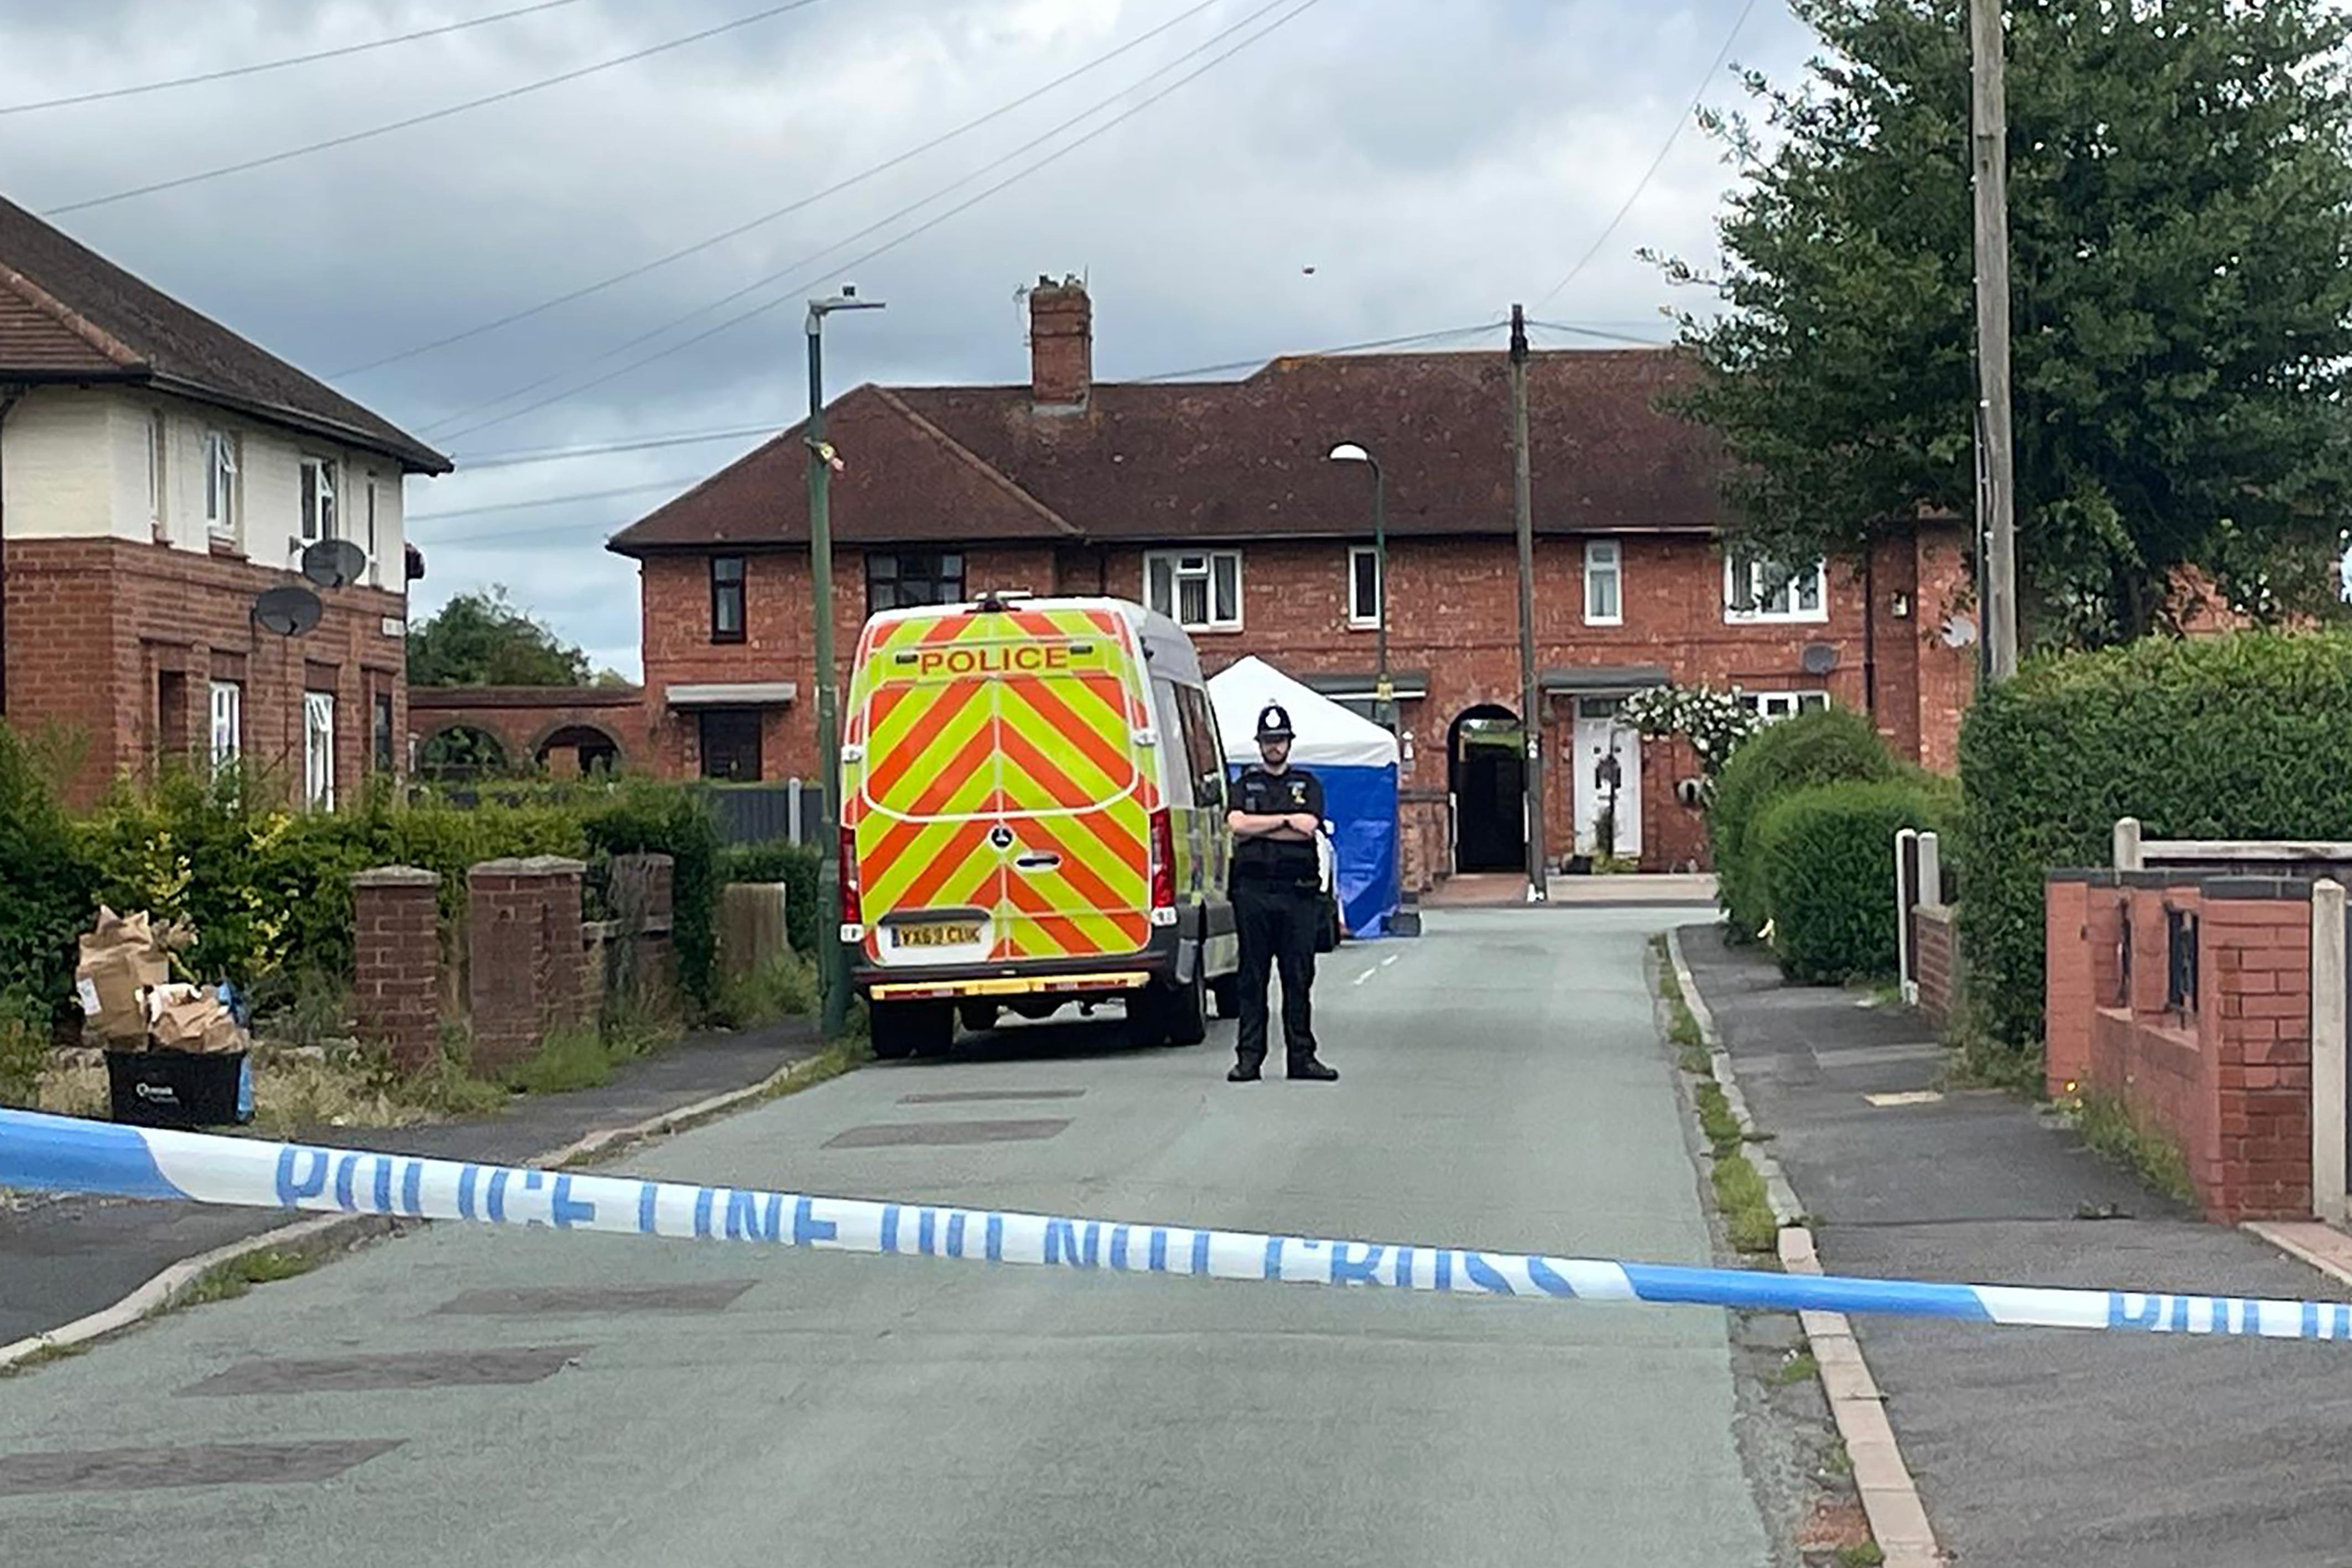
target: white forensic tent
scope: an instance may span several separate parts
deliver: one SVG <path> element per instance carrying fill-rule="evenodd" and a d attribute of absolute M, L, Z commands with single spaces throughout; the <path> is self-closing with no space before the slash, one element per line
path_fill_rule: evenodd
<path fill-rule="evenodd" d="M 1399 743 L 1392 734 L 1255 656 L 1246 656 L 1208 680 L 1209 691 L 1225 758 L 1234 772 L 1259 760 L 1255 722 L 1266 703 L 1279 703 L 1289 714 L 1297 735 L 1290 758 L 1294 764 L 1314 774 L 1323 786 L 1336 864 L 1335 886 L 1348 929 L 1358 937 L 1383 935 L 1388 917 L 1398 906 L 1400 884 L 1397 834 Z"/>

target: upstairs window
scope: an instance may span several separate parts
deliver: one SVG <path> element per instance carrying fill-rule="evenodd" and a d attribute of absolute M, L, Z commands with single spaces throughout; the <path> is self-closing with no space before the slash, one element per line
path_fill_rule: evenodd
<path fill-rule="evenodd" d="M 1825 587 L 1825 563 L 1818 560 L 1793 570 L 1759 559 L 1734 554 L 1726 558 L 1726 621 L 1732 622 L 1817 622 L 1828 620 Z"/>
<path fill-rule="evenodd" d="M 711 636 L 712 643 L 742 643 L 746 635 L 746 559 L 739 556 L 716 556 L 710 561 Z"/>
<path fill-rule="evenodd" d="M 1234 549 L 1148 552 L 1145 557 L 1145 601 L 1149 608 L 1193 631 L 1239 631 L 1242 627 L 1241 551 Z"/>
<path fill-rule="evenodd" d="M 327 458 L 302 458 L 300 467 L 301 543 L 308 544 L 337 538 L 336 463 Z"/>
<path fill-rule="evenodd" d="M 956 552 L 873 552 L 866 556 L 867 614 L 903 607 L 961 603 L 966 599 L 964 557 Z"/>

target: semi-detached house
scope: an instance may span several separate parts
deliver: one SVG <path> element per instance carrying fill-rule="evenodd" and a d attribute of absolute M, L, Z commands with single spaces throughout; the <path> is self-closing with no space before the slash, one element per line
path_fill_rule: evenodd
<path fill-rule="evenodd" d="M 403 538 L 404 479 L 448 472 L 450 460 L 235 332 L 151 287 L 19 207 L 0 203 L 0 712 L 23 731 L 59 725 L 84 742 L 71 798 L 85 804 L 120 775 L 142 773 L 164 758 L 233 758 L 278 777 L 316 807 L 352 800 L 371 770 L 406 770 L 405 588 L 422 564 Z M 255 603 L 268 589 L 306 586 L 296 569 L 306 547 L 324 538 L 352 540 L 366 556 L 358 582 L 322 590 L 316 627 L 284 636 L 256 621 Z"/>
<path fill-rule="evenodd" d="M 1407 746 L 1408 855 L 1419 875 L 1519 865 L 1523 852 L 1522 727 L 1508 370 L 1502 352 L 1285 358 L 1238 382 L 1104 383 L 1092 378 L 1093 307 L 1084 286 L 1046 282 L 1030 293 L 1030 382 L 998 386 L 859 386 L 830 404 L 838 644 L 845 653 L 870 611 L 997 590 L 1123 595 L 1171 613 L 1190 628 L 1211 672 L 1251 653 L 1369 712 L 1380 598 L 1387 592 L 1391 671 Z M 1708 434 L 1660 407 L 1691 371 L 1673 350 L 1537 352 L 1529 365 L 1537 642 L 1549 846 L 1591 850 L 1614 759 L 1617 846 L 1653 868 L 1702 860 L 1704 828 L 1675 787 L 1697 773 L 1687 747 L 1634 737 L 1614 717 L 1627 695 L 1667 681 L 1737 688 L 1769 716 L 1831 702 L 1871 713 L 1899 755 L 1948 769 L 1974 659 L 1948 627 L 1966 582 L 1964 531 L 1928 524 L 1885 540 L 1865 559 L 1775 571 L 1723 551 L 1722 456 Z M 739 779 L 809 776 L 815 761 L 804 439 L 794 428 L 621 532 L 609 547 L 641 562 L 646 706 L 636 727 L 658 772 Z M 1358 443 L 1379 461 L 1386 484 L 1387 582 L 1373 556 L 1371 471 L 1328 456 L 1339 443 Z"/>

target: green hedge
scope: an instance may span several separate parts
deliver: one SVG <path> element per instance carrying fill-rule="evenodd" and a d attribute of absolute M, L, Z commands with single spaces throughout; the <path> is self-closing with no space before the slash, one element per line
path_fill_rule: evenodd
<path fill-rule="evenodd" d="M 1867 717 L 1851 710 L 1832 708 L 1804 714 L 1766 727 L 1734 750 L 1719 779 L 1707 819 L 1721 902 L 1728 915 L 1728 934 L 1735 942 L 1751 941 L 1770 916 L 1769 886 L 1752 841 L 1755 825 L 1779 797 L 1806 787 L 1844 780 L 1890 780 L 1898 775 L 1897 764 Z"/>
<path fill-rule="evenodd" d="M 1954 802 L 1951 788 L 1918 778 L 1885 781 L 1846 781 L 1806 788 L 1780 797 L 1753 826 L 1754 853 L 1768 890 L 1774 950 L 1787 977 L 1805 983 L 1830 984 L 1892 975 L 1899 963 L 1893 841 L 1900 829 L 1938 829 L 1950 817 Z"/>
<path fill-rule="evenodd" d="M 2108 865 L 2114 820 L 2136 815 L 2150 838 L 2352 839 L 2352 635 L 2251 633 L 2182 642 L 2150 640 L 2119 649 L 2039 661 L 1979 698 L 1963 724 L 1960 747 L 1968 850 L 1960 920 L 1979 1023 L 2000 1040 L 2021 1046 L 2042 1037 L 2045 875 L 2052 868 Z"/>
<path fill-rule="evenodd" d="M 229 770 L 209 777 L 177 769 L 148 788 L 121 787 L 86 818 L 72 821 L 59 810 L 34 747 L 0 724 L 0 994 L 22 990 L 68 1019 L 77 933 L 89 928 L 99 903 L 189 922 L 198 937 L 187 958 L 194 973 L 237 980 L 264 1009 L 290 996 L 304 976 L 349 977 L 352 961 L 352 873 L 374 865 L 409 863 L 436 872 L 444 922 L 462 920 L 467 868 L 484 859 L 549 854 L 592 861 L 631 852 L 668 853 L 674 859 L 675 928 L 682 988 L 699 1009 L 714 999 L 719 842 L 707 802 L 695 789 L 645 781 L 480 792 L 464 806 L 424 789 L 404 802 L 385 780 L 349 809 L 331 814 L 290 811 L 272 784 Z"/>
<path fill-rule="evenodd" d="M 672 856 L 674 937 L 681 987 L 698 1009 L 708 1009 L 717 995 L 718 976 L 716 959 L 720 847 L 714 818 L 707 800 L 691 789 L 632 779 L 590 797 L 581 818 L 590 847 L 598 854 L 663 853 Z"/>
<path fill-rule="evenodd" d="M 786 904 L 789 940 L 796 953 L 814 954 L 818 939 L 818 877 L 821 853 L 813 847 L 779 841 L 765 843 L 730 847 L 721 853 L 720 883 L 783 883 L 787 885 Z"/>
<path fill-rule="evenodd" d="M 0 1004 L 8 1002 L 13 992 L 22 1011 L 59 1014 L 68 1009 L 76 934 L 87 926 L 86 915 L 91 906 L 88 874 L 71 828 L 49 788 L 39 750 L 5 724 L 0 722 Z"/>

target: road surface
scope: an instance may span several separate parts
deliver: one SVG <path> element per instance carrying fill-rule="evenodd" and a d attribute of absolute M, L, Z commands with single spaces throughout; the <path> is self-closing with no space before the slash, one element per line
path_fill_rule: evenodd
<path fill-rule="evenodd" d="M 1735 1565 L 1771 1559 L 1734 1435 L 1737 1403 L 1724 1317 L 1704 1310 L 1503 1301 L 1126 1277 L 450 1226 L 373 1248 L 312 1274 L 178 1315 L 0 1386 L 0 1536 L 10 1568 L 300 1564 L 1320 1564 L 1488 1560 Z M 1340 1084 L 1225 1084 L 1232 1025 L 1198 1049 L 1128 1051 L 1098 1023 L 1019 1027 L 972 1042 L 950 1061 L 881 1065 L 646 1151 L 627 1169 L 677 1179 L 1286 1232 L 1700 1262 L 1708 1256 L 1697 1185 L 1642 974 L 1642 939 L 1674 912 L 1522 910 L 1438 913 L 1422 940 L 1353 946 L 1324 961 L 1318 1019 Z"/>

